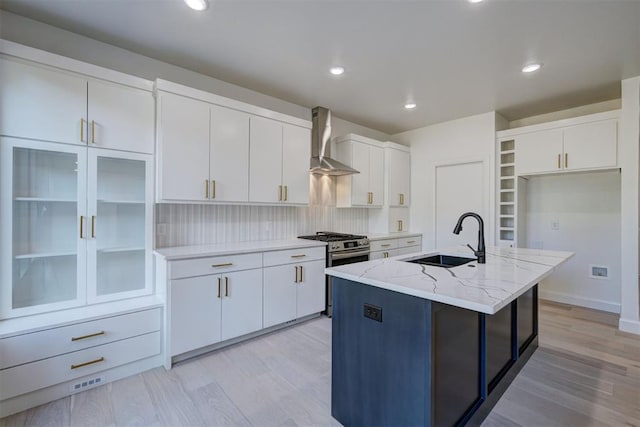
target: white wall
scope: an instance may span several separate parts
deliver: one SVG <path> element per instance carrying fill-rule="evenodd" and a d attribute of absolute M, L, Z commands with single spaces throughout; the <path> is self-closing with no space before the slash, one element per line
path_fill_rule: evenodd
<path fill-rule="evenodd" d="M 639 204 L 640 122 L 640 76 L 622 81 L 622 109 L 619 136 L 619 160 L 622 172 L 621 193 L 622 254 L 621 263 L 622 274 L 621 295 L 621 314 L 619 326 L 621 330 L 640 334 L 639 254 L 638 243 L 639 221 Z"/>
<path fill-rule="evenodd" d="M 540 298 L 619 313 L 620 306 L 620 172 L 614 171 L 532 177 L 527 182 L 526 211 L 520 218 L 526 222 L 526 247 L 556 250 L 575 251 L 575 256 L 562 266 L 549 278 L 543 281 L 540 287 Z M 608 267 L 609 279 L 590 278 L 591 265 Z M 557 229 L 553 229 L 553 224 L 558 225 Z"/>
<path fill-rule="evenodd" d="M 496 113 L 490 112 L 434 125 L 398 134 L 392 137 L 393 141 L 411 146 L 411 186 L 412 190 L 411 219 L 411 231 L 423 233 L 423 249 L 434 249 L 435 231 L 435 215 L 434 196 L 436 167 L 440 165 L 481 161 L 483 166 L 483 190 L 484 210 L 480 213 L 485 221 L 485 237 L 489 245 L 495 241 L 493 220 L 494 204 L 495 174 L 494 168 L 495 156 Z M 475 244 L 476 237 L 470 242 L 462 233 L 457 243 L 464 244 L 469 243 Z M 468 224 L 466 230 L 475 230 L 475 225 Z M 470 191 L 475 191 L 470 186 Z"/>

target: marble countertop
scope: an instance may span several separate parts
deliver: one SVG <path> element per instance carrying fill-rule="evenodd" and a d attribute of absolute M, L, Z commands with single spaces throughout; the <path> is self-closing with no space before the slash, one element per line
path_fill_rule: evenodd
<path fill-rule="evenodd" d="M 443 250 L 439 250 L 345 265 L 325 269 L 326 274 L 430 300 L 448 304 L 488 314 L 494 314 L 528 290 L 541 280 L 551 274 L 556 268 L 575 254 L 571 252 L 530 249 L 487 247 L 486 252 L 486 264 L 479 264 L 475 261 L 457 267 L 447 268 L 423 265 L 402 261 L 420 258 L 438 253 L 471 258 L 475 258 L 470 249 L 464 246 Z"/>
<path fill-rule="evenodd" d="M 322 247 L 326 246 L 326 242 L 322 242 L 295 238 L 297 239 L 240 242 L 174 247 L 158 249 L 153 252 L 167 260 L 174 260 L 194 258 L 214 256 L 220 256 L 271 251 L 293 249 L 316 247 Z"/>

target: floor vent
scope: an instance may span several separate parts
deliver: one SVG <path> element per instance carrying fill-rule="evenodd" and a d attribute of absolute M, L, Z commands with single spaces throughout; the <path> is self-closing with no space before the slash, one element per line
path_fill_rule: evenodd
<path fill-rule="evenodd" d="M 97 376 L 99 377 L 88 378 L 81 381 L 77 383 L 71 385 L 70 388 L 72 393 L 83 391 L 97 386 L 105 383 L 105 376 Z"/>

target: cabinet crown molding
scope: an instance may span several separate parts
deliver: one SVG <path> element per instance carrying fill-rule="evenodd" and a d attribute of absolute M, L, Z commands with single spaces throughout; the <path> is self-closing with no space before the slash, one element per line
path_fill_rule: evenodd
<path fill-rule="evenodd" d="M 615 119 L 619 119 L 621 114 L 621 110 L 613 110 L 604 112 L 591 114 L 577 117 L 564 119 L 538 124 L 509 129 L 496 132 L 497 139 L 503 139 L 527 133 L 566 127 L 606 120 Z"/>

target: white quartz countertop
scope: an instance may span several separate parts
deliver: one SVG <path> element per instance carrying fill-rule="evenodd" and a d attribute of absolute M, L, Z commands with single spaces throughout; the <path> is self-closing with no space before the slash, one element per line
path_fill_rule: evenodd
<path fill-rule="evenodd" d="M 436 250 L 419 254 L 406 255 L 334 267 L 325 270 L 328 275 L 362 283 L 381 288 L 489 314 L 494 314 L 531 288 L 541 280 L 551 274 L 556 268 L 575 254 L 570 252 L 530 249 L 487 247 L 486 252 L 486 264 L 479 264 L 475 261 L 456 267 L 447 268 L 423 265 L 402 261 L 420 258 L 438 253 L 471 258 L 475 258 L 470 249 L 464 246 L 443 250 Z"/>
<path fill-rule="evenodd" d="M 220 256 L 271 251 L 326 246 L 326 242 L 322 242 L 295 238 L 297 239 L 279 240 L 236 242 L 205 245 L 185 246 L 158 249 L 153 252 L 167 260 L 174 260 L 194 258 L 214 256 Z"/>
<path fill-rule="evenodd" d="M 384 234 L 380 233 L 372 234 L 367 234 L 368 239 L 371 241 L 379 240 L 394 239 L 400 239 L 410 237 L 421 237 L 423 233 L 401 232 L 392 233 Z"/>

